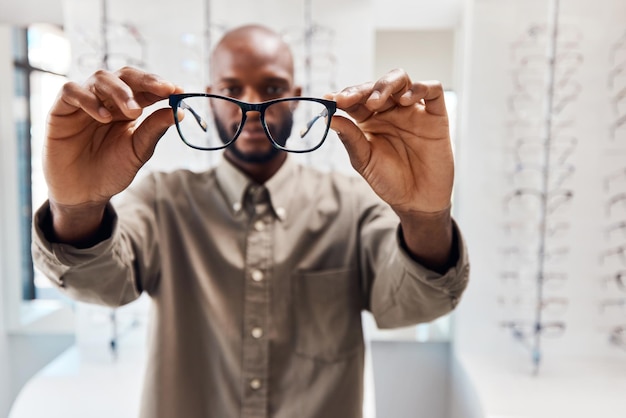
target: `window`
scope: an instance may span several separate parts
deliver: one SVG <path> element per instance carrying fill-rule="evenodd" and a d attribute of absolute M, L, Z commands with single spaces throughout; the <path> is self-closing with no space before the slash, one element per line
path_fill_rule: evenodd
<path fill-rule="evenodd" d="M 22 293 L 24 299 L 47 298 L 59 298 L 57 292 L 50 292 L 51 285 L 43 275 L 34 269 L 30 253 L 32 213 L 46 200 L 47 190 L 43 176 L 42 163 L 42 153 L 47 113 L 60 88 L 66 80 L 70 64 L 70 46 L 61 29 L 55 26 L 38 24 L 23 28 L 15 28 L 13 34 L 13 50 L 15 86 L 14 99 L 15 122 L 18 147 L 20 230 L 23 237 L 22 244 Z"/>

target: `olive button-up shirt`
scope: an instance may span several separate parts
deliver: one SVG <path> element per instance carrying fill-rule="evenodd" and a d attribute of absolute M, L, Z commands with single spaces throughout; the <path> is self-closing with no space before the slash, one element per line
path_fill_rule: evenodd
<path fill-rule="evenodd" d="M 463 241 L 455 225 L 458 262 L 442 276 L 416 263 L 402 248 L 396 214 L 372 192 L 361 178 L 321 172 L 299 165 L 289 158 L 279 171 L 263 185 L 255 184 L 224 159 L 215 169 L 200 173 L 181 170 L 170 173 L 151 173 L 125 192 L 120 202 L 106 208 L 111 237 L 90 248 L 82 249 L 49 241 L 45 230 L 51 226 L 47 203 L 35 215 L 33 251 L 34 262 L 65 294 L 82 301 L 117 306 L 128 303 L 147 291 L 152 301 L 147 363 L 141 412 L 143 417 L 356 418 L 362 415 L 364 346 L 360 312 L 370 310 L 380 327 L 404 326 L 434 319 L 454 309 L 467 284 L 469 267 Z"/>

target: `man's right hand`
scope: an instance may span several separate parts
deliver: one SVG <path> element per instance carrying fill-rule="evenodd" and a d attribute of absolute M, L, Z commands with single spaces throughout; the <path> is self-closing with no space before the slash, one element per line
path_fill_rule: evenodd
<path fill-rule="evenodd" d="M 152 155 L 159 139 L 174 122 L 171 109 L 165 108 L 157 110 L 140 123 L 136 123 L 144 108 L 173 94 L 183 92 L 180 88 L 155 76 L 136 69 L 127 67 L 115 72 L 99 71 L 93 74 L 83 86 L 72 82 L 65 84 L 50 111 L 48 118 L 44 156 L 44 173 L 49 189 L 49 197 L 56 241 L 71 243 L 85 243 L 98 230 L 106 205 L 111 197 L 128 187 L 139 170 Z"/>

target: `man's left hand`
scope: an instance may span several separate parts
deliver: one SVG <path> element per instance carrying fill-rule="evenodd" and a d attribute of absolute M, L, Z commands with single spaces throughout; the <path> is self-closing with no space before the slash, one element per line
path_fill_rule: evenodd
<path fill-rule="evenodd" d="M 346 112 L 354 121 L 342 116 L 333 116 L 331 128 L 336 131 L 348 151 L 352 165 L 365 179 L 379 196 L 389 204 L 400 215 L 436 213 L 448 209 L 450 205 L 454 174 L 453 158 L 449 130 L 449 124 L 442 85 L 436 82 L 412 82 L 407 73 L 401 70 L 393 70 L 375 82 L 349 87 L 337 93 L 329 94 L 324 97 L 337 101 L 338 108 Z"/>

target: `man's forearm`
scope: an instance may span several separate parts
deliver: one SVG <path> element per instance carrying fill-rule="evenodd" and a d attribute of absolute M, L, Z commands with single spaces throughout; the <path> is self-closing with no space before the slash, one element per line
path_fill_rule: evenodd
<path fill-rule="evenodd" d="M 93 204 L 69 207 L 57 204 L 50 199 L 50 213 L 52 230 L 48 231 L 50 235 L 49 239 L 54 242 L 69 244 L 79 248 L 86 248 L 94 245 L 107 238 L 110 232 L 106 225 L 105 218 L 106 203 L 102 204 Z"/>
<path fill-rule="evenodd" d="M 454 241 L 453 230 L 450 207 L 442 211 L 433 213 L 416 212 L 403 214 L 399 214 L 401 224 L 402 236 L 407 249 L 411 254 L 415 260 L 419 262 L 426 267 L 437 272 L 444 273 L 456 260 L 453 242 Z"/>

